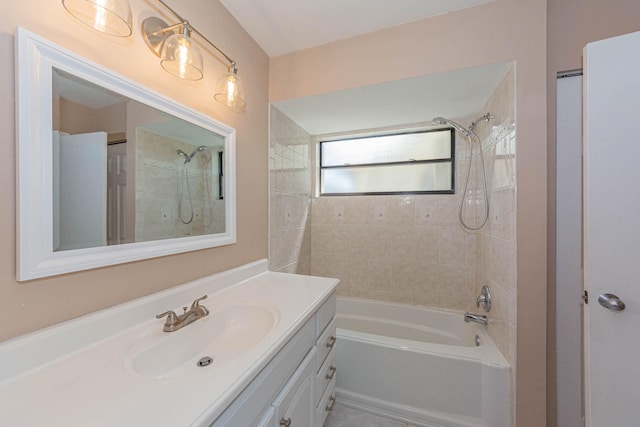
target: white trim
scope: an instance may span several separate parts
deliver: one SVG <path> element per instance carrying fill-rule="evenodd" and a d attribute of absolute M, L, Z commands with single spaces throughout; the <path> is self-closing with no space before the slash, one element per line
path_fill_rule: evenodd
<path fill-rule="evenodd" d="M 21 281 L 146 259 L 236 243 L 236 188 L 235 169 L 236 155 L 235 148 L 236 130 L 230 127 L 101 66 L 89 61 L 18 26 L 16 30 L 16 62 L 17 190 L 16 194 L 17 216 L 17 280 Z M 52 128 L 52 71 L 54 67 L 194 124 L 223 136 L 225 140 L 225 163 L 227 172 L 225 176 L 225 232 L 220 234 L 188 237 L 57 252 L 53 251 L 52 188 Z"/>

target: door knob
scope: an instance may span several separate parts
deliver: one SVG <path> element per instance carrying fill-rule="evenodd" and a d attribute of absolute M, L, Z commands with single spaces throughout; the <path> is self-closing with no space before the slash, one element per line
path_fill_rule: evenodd
<path fill-rule="evenodd" d="M 625 303 L 621 300 L 615 295 L 610 293 L 603 293 L 598 297 L 598 301 L 601 306 L 610 310 L 615 311 L 621 311 L 625 309 Z"/>

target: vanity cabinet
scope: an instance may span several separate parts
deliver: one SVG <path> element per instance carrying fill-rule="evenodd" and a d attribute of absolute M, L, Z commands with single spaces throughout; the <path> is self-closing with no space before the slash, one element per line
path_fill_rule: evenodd
<path fill-rule="evenodd" d="M 280 351 L 213 423 L 210 427 L 322 427 L 335 401 L 335 368 L 333 364 L 335 343 L 335 295 L 334 293 L 298 331 Z"/>
<path fill-rule="evenodd" d="M 321 427 L 332 403 L 334 380 L 325 378 L 336 374 L 331 368 L 337 279 L 269 272 L 267 259 L 206 277 L 21 337 L 0 344 L 0 426 L 96 427 L 179 426 L 202 427 L 280 427 L 280 422 L 291 427 Z M 162 321 L 154 318 L 156 314 L 178 306 L 206 294 L 212 303 L 210 315 L 174 332 L 163 333 Z M 197 362 L 208 356 L 214 361 L 204 367 Z"/>

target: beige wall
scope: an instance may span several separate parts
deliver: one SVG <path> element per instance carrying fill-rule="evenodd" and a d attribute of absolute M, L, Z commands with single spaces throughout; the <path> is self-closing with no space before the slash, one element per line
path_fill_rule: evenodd
<path fill-rule="evenodd" d="M 516 118 L 518 138 L 517 173 L 518 190 L 517 202 L 517 380 L 517 426 L 539 427 L 546 423 L 546 263 L 547 192 L 546 177 L 547 162 L 546 127 L 546 29 L 547 9 L 546 2 L 538 0 L 497 0 L 491 3 L 298 52 L 271 59 L 270 101 L 277 101 L 484 64 L 515 60 L 515 74 Z"/>
<path fill-rule="evenodd" d="M 74 102 L 64 98 L 58 98 L 54 101 L 53 110 L 53 129 L 72 134 L 102 131 L 106 132 L 110 135 L 126 135 L 126 114 L 127 108 L 126 103 L 121 103 L 106 107 L 95 109 Z"/>
<path fill-rule="evenodd" d="M 59 98 L 59 102 L 54 103 L 54 108 L 53 117 L 59 117 L 59 126 L 53 129 L 72 134 L 94 132 L 98 130 L 96 123 L 97 119 L 97 110 L 91 108 L 68 100 L 64 98 Z"/>
<path fill-rule="evenodd" d="M 547 427 L 556 426 L 555 353 L 555 243 L 555 224 L 556 128 L 556 98 L 557 94 L 556 77 L 558 72 L 573 70 L 582 68 L 582 52 L 585 45 L 590 42 L 640 30 L 640 3 L 636 0 L 594 0 L 586 2 L 575 0 L 556 0 L 548 2 L 547 56 L 548 66 L 547 72 L 548 86 L 548 168 L 549 172 L 548 189 L 548 315 L 548 407 L 549 405 Z"/>
<path fill-rule="evenodd" d="M 162 70 L 156 57 L 149 52 L 139 33 L 140 19 L 152 14 L 159 15 L 159 10 L 150 9 L 157 3 L 140 0 L 131 0 L 134 21 L 132 37 L 121 39 L 104 36 L 81 25 L 67 13 L 59 1 L 24 0 L 4 4 L 0 20 L 0 123 L 4 154 L 0 160 L 0 278 L 0 340 L 5 339 L 182 283 L 189 280 L 267 257 L 267 120 L 269 58 L 218 1 L 193 0 L 182 2 L 175 7 L 199 30 L 237 61 L 240 75 L 244 81 L 248 106 L 246 114 L 237 114 L 214 103 L 212 93 L 218 76 L 226 70 L 226 64 L 209 54 L 205 54 L 205 79 L 198 82 L 185 82 L 177 79 Z M 14 32 L 16 26 L 22 26 L 93 61 L 237 129 L 238 244 L 233 245 L 21 283 L 15 281 L 15 130 L 14 67 Z"/>

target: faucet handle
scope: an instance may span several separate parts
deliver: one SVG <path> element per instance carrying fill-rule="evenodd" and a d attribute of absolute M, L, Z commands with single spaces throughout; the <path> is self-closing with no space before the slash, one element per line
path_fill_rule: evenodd
<path fill-rule="evenodd" d="M 476 305 L 478 308 L 482 305 L 483 308 L 485 312 L 489 312 L 491 309 L 492 301 L 491 294 L 487 285 L 484 285 L 482 288 L 481 293 L 478 297 L 476 301 Z"/>
<path fill-rule="evenodd" d="M 156 319 L 160 319 L 166 316 L 168 318 L 165 322 L 166 325 L 172 325 L 176 323 L 177 323 L 178 318 L 175 312 L 171 310 L 170 310 L 163 313 L 156 315 Z"/>
<path fill-rule="evenodd" d="M 204 295 L 203 297 L 199 298 L 194 301 L 193 302 L 191 306 L 191 310 L 199 309 L 203 310 L 205 315 L 209 314 L 209 313 L 208 309 L 204 306 L 200 305 L 200 302 L 208 298 L 208 295 Z"/>

